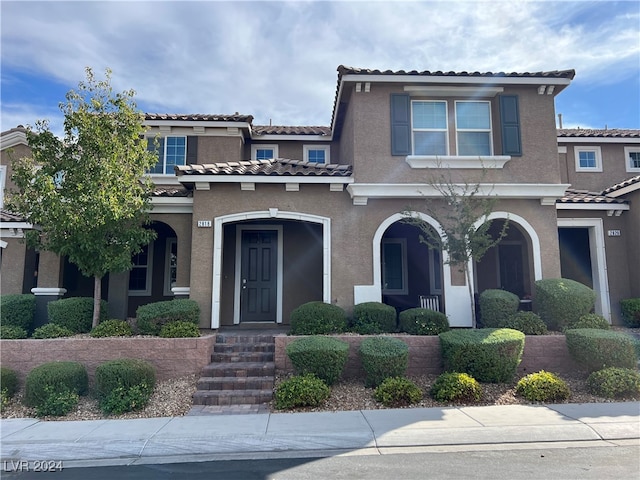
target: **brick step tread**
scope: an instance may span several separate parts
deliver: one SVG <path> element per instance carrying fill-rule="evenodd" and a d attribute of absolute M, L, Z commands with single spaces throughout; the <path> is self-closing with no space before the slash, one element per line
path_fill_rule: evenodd
<path fill-rule="evenodd" d="M 235 405 L 260 404 L 269 402 L 272 398 L 272 390 L 257 390 L 235 391 L 206 391 L 198 390 L 193 395 L 193 405 Z"/>
<path fill-rule="evenodd" d="M 212 363 L 222 363 L 226 362 L 231 363 L 236 363 L 240 362 L 244 363 L 269 362 L 274 362 L 274 353 L 256 352 L 228 352 L 224 353 L 213 353 L 211 356 Z"/>
<path fill-rule="evenodd" d="M 213 349 L 214 353 L 222 353 L 245 352 L 261 352 L 270 353 L 275 352 L 275 343 L 262 343 L 248 344 L 240 343 L 230 344 L 220 343 L 214 345 Z"/>
<path fill-rule="evenodd" d="M 273 377 L 275 373 L 275 362 L 236 362 L 234 363 L 213 363 L 205 367 L 202 372 L 202 376 L 207 377 L 222 377 L 226 376 L 231 377 L 256 377 L 268 375 Z"/>
<path fill-rule="evenodd" d="M 215 344 L 237 344 L 235 343 L 245 344 L 266 343 L 275 344 L 275 340 L 273 335 L 250 335 L 246 336 L 234 335 L 220 335 L 220 334 L 216 336 Z"/>
<path fill-rule="evenodd" d="M 266 376 L 264 377 L 202 377 L 197 381 L 197 390 L 262 390 L 273 389 L 275 381 L 273 377 Z"/>

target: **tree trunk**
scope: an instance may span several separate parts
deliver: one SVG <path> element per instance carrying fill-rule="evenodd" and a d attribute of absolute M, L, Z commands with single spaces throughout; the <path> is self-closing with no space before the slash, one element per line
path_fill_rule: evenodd
<path fill-rule="evenodd" d="M 101 278 L 96 276 L 94 279 L 94 302 L 93 315 L 92 328 L 94 328 L 99 324 L 101 304 Z"/>
<path fill-rule="evenodd" d="M 472 322 L 472 328 L 477 328 L 476 316 L 475 303 L 475 299 L 473 293 L 473 289 L 470 276 L 471 278 L 470 272 L 468 266 L 468 262 L 464 266 L 465 277 L 468 287 L 469 295 L 471 303 L 470 304 L 471 308 Z"/>

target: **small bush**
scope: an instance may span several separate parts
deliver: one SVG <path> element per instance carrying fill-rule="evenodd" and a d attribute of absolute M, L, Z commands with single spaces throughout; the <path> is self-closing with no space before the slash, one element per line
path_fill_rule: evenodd
<path fill-rule="evenodd" d="M 482 396 L 482 388 L 478 381 L 466 373 L 446 372 L 438 376 L 430 391 L 430 395 L 436 400 L 440 402 L 472 403 L 480 400 Z"/>
<path fill-rule="evenodd" d="M 501 321 L 505 320 L 517 312 L 520 300 L 518 296 L 509 291 L 498 289 L 489 289 L 483 291 L 478 298 L 480 310 L 480 314 L 482 325 L 488 328 L 495 328 L 500 326 Z"/>
<path fill-rule="evenodd" d="M 622 316 L 624 322 L 628 327 L 635 328 L 640 327 L 640 298 L 633 298 L 631 299 L 624 299 L 620 301 Z"/>
<path fill-rule="evenodd" d="M 345 332 L 347 327 L 347 317 L 345 311 L 339 306 L 317 301 L 313 301 L 301 305 L 291 312 L 290 319 L 290 335 L 320 335 Z"/>
<path fill-rule="evenodd" d="M 17 373 L 13 370 L 7 367 L 0 367 L 0 389 L 5 392 L 9 398 L 13 397 L 18 390 L 18 385 L 19 385 Z"/>
<path fill-rule="evenodd" d="M 393 377 L 404 377 L 408 364 L 408 347 L 406 343 L 399 339 L 391 337 L 380 336 L 367 338 L 361 342 L 358 352 L 364 369 L 366 374 L 365 383 L 366 387 L 378 387 L 385 379 Z"/>
<path fill-rule="evenodd" d="M 313 407 L 318 406 L 330 397 L 330 390 L 324 381 L 311 374 L 299 376 L 295 376 L 282 382 L 276 389 L 274 395 L 276 409 L 288 409 L 298 407 L 304 407 L 308 406 Z"/>
<path fill-rule="evenodd" d="M 554 374 L 543 370 L 542 371 L 530 374 L 519 380 L 516 386 L 516 394 L 521 396 L 530 401 L 539 402 L 562 401 L 568 399 L 571 394 L 570 390 L 565 381 Z"/>
<path fill-rule="evenodd" d="M 596 329 L 570 329 L 565 332 L 566 345 L 573 359 L 590 372 L 609 367 L 635 368 L 637 364 L 637 357 L 633 342 L 630 336 L 618 332 Z"/>
<path fill-rule="evenodd" d="M 11 401 L 11 399 L 7 393 L 5 389 L 0 389 L 0 413 L 4 412 L 6 408 L 10 405 Z"/>
<path fill-rule="evenodd" d="M 47 306 L 49 322 L 71 330 L 74 334 L 91 332 L 92 324 L 94 299 L 90 297 L 72 297 L 49 302 Z M 100 322 L 107 320 L 108 310 L 108 303 L 101 299 Z"/>
<path fill-rule="evenodd" d="M 375 400 L 382 403 L 385 407 L 402 407 L 418 403 L 422 400 L 423 394 L 420 388 L 413 382 L 406 378 L 398 377 L 386 378 L 375 390 L 374 395 Z"/>
<path fill-rule="evenodd" d="M 154 388 L 143 382 L 143 383 L 126 387 L 120 385 L 108 393 L 105 397 L 100 400 L 100 407 L 104 414 L 120 414 L 143 409 L 148 403 Z"/>
<path fill-rule="evenodd" d="M 354 306 L 353 316 L 349 327 L 351 331 L 365 335 L 395 332 L 397 314 L 395 308 L 380 302 L 365 302 Z"/>
<path fill-rule="evenodd" d="M 75 362 L 60 361 L 46 363 L 31 370 L 26 377 L 25 382 L 25 389 L 24 402 L 26 406 L 35 407 L 42 405 L 48 398 L 51 392 L 61 392 L 66 391 L 74 393 L 78 395 L 86 395 L 88 388 L 88 377 L 86 369 L 82 364 Z"/>
<path fill-rule="evenodd" d="M 31 294 L 14 294 L 10 295 L 0 295 L 0 325 L 5 326 L 11 326 L 18 327 L 26 331 L 27 333 L 31 331 L 33 324 L 36 305 L 35 296 Z"/>
<path fill-rule="evenodd" d="M 560 278 L 558 279 L 543 279 L 535 282 L 535 303 L 538 313 L 550 330 L 563 331 L 568 324 L 579 319 L 583 315 L 591 313 L 595 305 L 596 295 L 594 290 L 574 280 Z"/>
<path fill-rule="evenodd" d="M 476 330 L 453 330 L 439 335 L 445 371 L 449 371 L 467 373 L 481 382 L 496 383 L 511 381 L 515 376 L 523 352 L 525 336 L 522 332 L 511 329 L 497 329 L 485 328 Z"/>
<path fill-rule="evenodd" d="M 12 325 L 0 325 L 0 338 L 5 339 L 25 339 L 28 335 L 26 330 L 20 327 Z"/>
<path fill-rule="evenodd" d="M 437 335 L 450 329 L 448 320 L 445 314 L 428 309 L 418 308 L 413 308 L 401 312 L 399 315 L 399 331 L 414 335 Z"/>
<path fill-rule="evenodd" d="M 583 315 L 577 319 L 574 319 L 567 323 L 566 329 L 587 328 L 609 330 L 610 326 L 607 320 L 603 316 L 591 313 L 589 314 Z"/>
<path fill-rule="evenodd" d="M 133 332 L 131 326 L 126 321 L 117 319 L 110 319 L 112 320 L 107 320 L 99 324 L 90 331 L 90 336 L 95 338 L 110 337 L 115 337 L 132 336 Z"/>
<path fill-rule="evenodd" d="M 287 345 L 286 349 L 286 353 L 292 363 L 297 375 L 314 374 L 328 385 L 334 384 L 341 376 L 348 357 L 349 344 L 331 337 L 317 336 L 310 336 L 303 338 L 297 339 Z"/>
<path fill-rule="evenodd" d="M 162 327 L 167 324 L 179 321 L 189 322 L 195 325 L 199 325 L 200 310 L 199 306 L 194 300 L 188 299 L 176 299 L 168 301 L 156 302 L 138 307 L 136 312 L 137 326 L 140 333 L 150 335 L 158 335 Z"/>
<path fill-rule="evenodd" d="M 640 395 L 640 373 L 632 369 L 613 367 L 608 368 L 591 373 L 587 380 L 587 390 L 591 393 L 598 396 L 609 398 L 615 398 L 634 397 Z"/>
<path fill-rule="evenodd" d="M 36 412 L 36 416 L 40 417 L 51 416 L 63 416 L 69 413 L 77 406 L 79 399 L 78 394 L 67 388 L 60 388 L 47 385 L 44 389 L 44 398 L 39 404 L 35 406 Z"/>
<path fill-rule="evenodd" d="M 547 326 L 537 314 L 527 311 L 520 311 L 499 322 L 499 328 L 508 328 L 520 331 L 526 335 L 543 335 L 547 333 Z"/>
<path fill-rule="evenodd" d="M 178 321 L 166 324 L 161 328 L 159 335 L 160 337 L 169 338 L 177 338 L 200 337 L 199 326 L 190 322 Z"/>
<path fill-rule="evenodd" d="M 69 337 L 74 335 L 74 332 L 67 328 L 53 323 L 49 323 L 35 329 L 32 335 L 32 338 L 37 339 L 45 339 L 56 338 Z"/>
<path fill-rule="evenodd" d="M 114 391 L 121 387 L 127 390 L 135 386 L 142 386 L 152 392 L 155 386 L 155 368 L 149 363 L 140 359 L 131 359 L 123 358 L 105 362 L 97 367 L 95 373 L 95 388 L 97 397 L 101 400 L 105 399 Z"/>

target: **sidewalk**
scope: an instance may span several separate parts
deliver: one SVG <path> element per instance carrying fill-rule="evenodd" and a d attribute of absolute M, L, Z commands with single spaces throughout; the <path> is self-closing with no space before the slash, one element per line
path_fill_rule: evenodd
<path fill-rule="evenodd" d="M 61 461 L 64 467 L 161 463 L 250 458 L 317 457 L 341 454 L 379 454 L 403 450 L 418 451 L 441 451 L 510 448 L 569 446 L 578 442 L 582 445 L 640 445 L 640 402 L 619 403 L 491 406 L 370 410 L 364 411 L 195 416 L 125 420 L 111 420 L 44 422 L 34 419 L 0 419 L 1 462 L 34 461 Z"/>

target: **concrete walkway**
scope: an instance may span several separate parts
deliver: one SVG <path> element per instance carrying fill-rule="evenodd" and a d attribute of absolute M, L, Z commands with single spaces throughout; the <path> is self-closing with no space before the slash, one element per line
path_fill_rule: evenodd
<path fill-rule="evenodd" d="M 65 467 L 181 462 L 247 458 L 316 457 L 344 454 L 380 454 L 403 451 L 445 451 L 508 448 L 565 447 L 575 445 L 640 445 L 640 402 L 619 403 L 491 406 L 400 409 L 330 412 L 192 416 L 147 419 L 46 422 L 35 419 L 0 419 L 1 458 L 2 462 L 35 461 L 61 461 Z"/>

